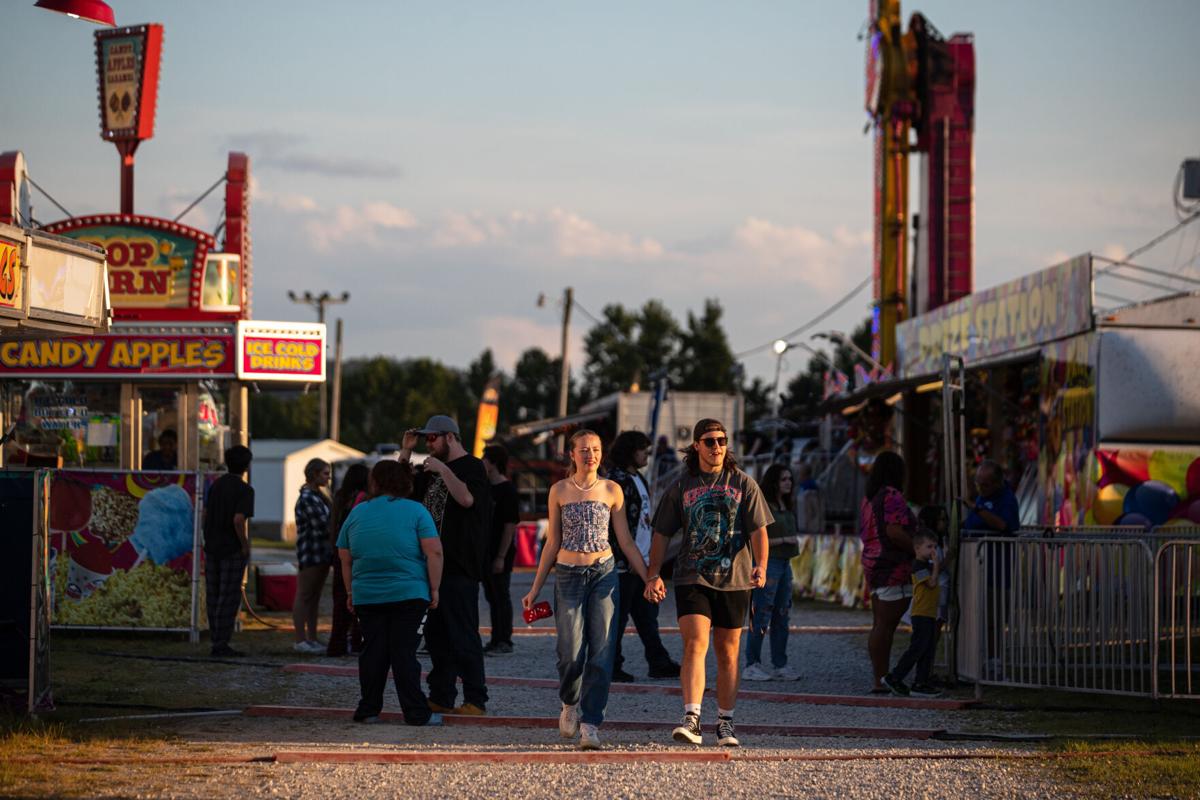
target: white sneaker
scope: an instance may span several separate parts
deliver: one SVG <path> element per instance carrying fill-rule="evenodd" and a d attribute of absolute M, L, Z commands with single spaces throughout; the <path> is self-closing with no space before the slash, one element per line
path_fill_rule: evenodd
<path fill-rule="evenodd" d="M 567 739 L 572 739 L 579 735 L 580 727 L 578 705 L 564 705 L 560 714 L 559 723 L 559 729 L 561 737 Z"/>
<path fill-rule="evenodd" d="M 771 676 L 776 680 L 787 681 L 796 681 L 801 678 L 801 674 L 794 668 L 786 665 L 782 667 L 774 669 Z"/>
<path fill-rule="evenodd" d="M 305 641 L 303 642 L 297 642 L 294 646 L 294 651 L 306 654 L 315 654 L 324 652 L 325 648 L 315 642 Z"/>
<path fill-rule="evenodd" d="M 579 747 L 582 750 L 600 750 L 601 746 L 596 726 L 585 723 L 579 724 L 579 732 L 580 736 Z"/>
<path fill-rule="evenodd" d="M 742 674 L 743 680 L 752 681 L 768 681 L 773 679 L 772 674 L 768 672 L 758 663 L 754 663 L 749 665 L 743 669 Z"/>

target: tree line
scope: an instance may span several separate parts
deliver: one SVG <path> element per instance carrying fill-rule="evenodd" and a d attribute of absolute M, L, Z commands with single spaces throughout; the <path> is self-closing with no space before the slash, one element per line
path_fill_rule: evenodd
<path fill-rule="evenodd" d="M 343 365 L 340 438 L 343 443 L 367 452 L 380 443 L 400 442 L 403 431 L 437 413 L 451 413 L 458 420 L 468 447 L 473 440 L 479 401 L 490 379 L 497 382 L 499 394 L 499 432 L 516 423 L 555 416 L 557 409 L 561 360 L 536 347 L 523 351 L 510 374 L 499 368 L 489 347 L 462 370 L 425 357 L 401 359 L 383 356 L 347 360 Z M 568 406 L 572 412 L 590 400 L 636 387 L 649 391 L 652 380 L 665 376 L 674 391 L 742 392 L 747 424 L 771 414 L 771 385 L 758 377 L 748 382 L 729 345 L 722 320 L 723 310 L 717 300 L 709 299 L 699 313 L 689 311 L 681 324 L 661 302 L 651 299 L 637 309 L 617 304 L 606 305 L 584 338 L 584 364 L 569 381 Z M 319 404 L 317 391 L 264 390 L 251 396 L 251 435 L 257 439 L 311 439 L 317 436 Z M 781 415 L 799 422 L 813 416 L 822 398 L 825 361 L 812 357 L 782 392 Z M 840 345 L 830 357 L 842 372 L 853 375 L 853 353 Z M 859 346 L 870 349 L 869 319 L 851 336 Z"/>

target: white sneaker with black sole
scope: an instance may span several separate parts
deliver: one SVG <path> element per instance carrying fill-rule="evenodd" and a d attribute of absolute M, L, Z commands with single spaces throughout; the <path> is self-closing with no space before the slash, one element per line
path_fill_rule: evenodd
<path fill-rule="evenodd" d="M 672 736 L 676 742 L 698 745 L 702 744 L 703 739 L 698 715 L 689 712 L 685 714 L 680 725 L 674 729 Z"/>
<path fill-rule="evenodd" d="M 718 739 L 716 743 L 720 746 L 731 747 L 739 747 L 740 743 L 735 734 L 734 721 L 730 718 L 719 718 L 716 729 Z"/>
<path fill-rule="evenodd" d="M 579 734 L 580 728 L 578 709 L 578 705 L 564 705 L 560 714 L 559 725 L 560 736 L 565 739 L 573 739 Z"/>

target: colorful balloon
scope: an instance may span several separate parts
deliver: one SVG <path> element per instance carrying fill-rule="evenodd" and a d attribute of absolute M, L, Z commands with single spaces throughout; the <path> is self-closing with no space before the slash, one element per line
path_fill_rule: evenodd
<path fill-rule="evenodd" d="M 1124 502 L 1129 490 L 1128 486 L 1121 484 L 1110 484 L 1098 490 L 1092 509 L 1093 515 L 1097 524 L 1104 525 L 1112 525 L 1124 512 Z"/>
<path fill-rule="evenodd" d="M 1127 511 L 1143 515 L 1150 520 L 1153 525 L 1162 525 L 1171 517 L 1171 513 L 1179 503 L 1179 496 L 1171 486 L 1161 481 L 1151 480 L 1138 485 L 1126 495 L 1124 506 Z"/>
<path fill-rule="evenodd" d="M 1127 513 L 1118 519 L 1117 525 L 1128 526 L 1140 526 L 1148 530 L 1152 527 L 1151 520 L 1143 514 L 1137 513 Z"/>
<path fill-rule="evenodd" d="M 1200 524 L 1200 498 L 1192 501 L 1188 508 L 1186 516 L 1188 520 L 1197 524 Z"/>
<path fill-rule="evenodd" d="M 1186 472 L 1186 483 L 1187 497 L 1193 499 L 1200 499 L 1200 456 L 1191 462 Z"/>

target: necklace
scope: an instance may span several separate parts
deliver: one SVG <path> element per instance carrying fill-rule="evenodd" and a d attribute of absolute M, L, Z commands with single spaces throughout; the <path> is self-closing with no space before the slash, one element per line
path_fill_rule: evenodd
<path fill-rule="evenodd" d="M 578 483 L 573 475 L 570 476 L 571 481 L 580 492 L 586 493 L 596 486 L 599 480 L 599 476 L 596 477 L 591 483 L 586 486 L 582 486 Z"/>
<path fill-rule="evenodd" d="M 723 469 L 713 474 L 712 480 L 705 486 L 711 489 L 716 483 L 720 478 L 724 471 Z M 701 483 L 703 484 L 703 479 L 701 479 Z"/>

